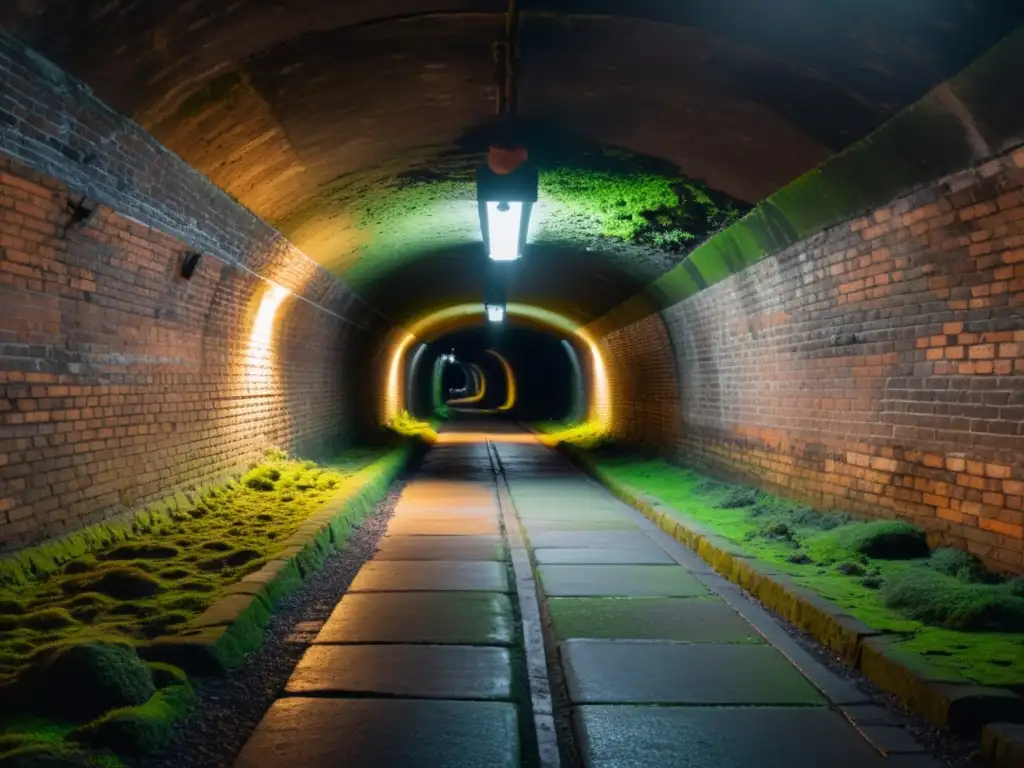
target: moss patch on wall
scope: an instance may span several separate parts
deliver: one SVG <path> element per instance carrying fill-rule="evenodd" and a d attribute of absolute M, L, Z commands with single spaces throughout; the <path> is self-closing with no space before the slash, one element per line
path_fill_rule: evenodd
<path fill-rule="evenodd" d="M 224 589 L 273 558 L 285 539 L 322 505 L 351 493 L 354 475 L 386 454 L 386 448 L 351 449 L 325 465 L 289 459 L 275 452 L 236 480 L 168 506 L 148 510 L 137 516 L 119 536 L 111 536 L 87 552 L 80 536 L 81 551 L 69 553 L 62 544 L 43 545 L 8 559 L 0 573 L 0 685 L 13 680 L 41 648 L 93 639 L 120 639 L 133 643 L 179 632 L 193 618 L 214 602 Z"/>
<path fill-rule="evenodd" d="M 564 215 L 583 218 L 591 223 L 594 234 L 627 242 L 648 245 L 672 252 L 687 252 L 712 234 L 732 223 L 740 216 L 741 204 L 690 180 L 623 167 L 613 170 L 569 166 L 542 169 L 540 176 L 540 197 L 564 208 Z"/>
<path fill-rule="evenodd" d="M 824 514 L 754 489 L 717 482 L 694 471 L 657 460 L 598 453 L 593 456 L 600 470 L 619 482 L 659 498 L 676 510 L 738 545 L 745 551 L 833 602 L 872 628 L 900 636 L 899 648 L 918 656 L 937 673 L 1020 690 L 1024 685 L 1024 622 L 1024 579 L 1006 580 L 986 572 L 975 559 L 941 549 L 928 554 L 922 533 L 901 521 L 858 522 L 841 513 Z"/>
<path fill-rule="evenodd" d="M 678 169 L 659 160 L 575 140 L 538 137 L 530 143 L 532 155 L 540 169 L 540 202 L 533 215 L 533 242 L 583 247 L 604 238 L 612 249 L 617 242 L 647 246 L 675 254 L 684 254 L 739 218 L 750 206 L 679 174 Z M 357 291 L 378 281 L 403 264 L 433 254 L 481 243 L 474 172 L 483 158 L 480 154 L 458 151 L 439 159 L 434 167 L 406 172 L 392 178 L 362 183 L 344 179 L 304 203 L 285 220 L 277 223 L 285 234 L 297 233 L 329 209 L 344 207 L 364 239 L 355 256 L 348 255 L 329 266 Z"/>

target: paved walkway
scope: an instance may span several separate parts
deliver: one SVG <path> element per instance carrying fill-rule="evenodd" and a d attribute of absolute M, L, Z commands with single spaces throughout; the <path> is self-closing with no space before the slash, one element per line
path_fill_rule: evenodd
<path fill-rule="evenodd" d="M 795 766 L 842 768 L 924 768 L 936 765 L 886 712 L 815 662 L 762 611 L 693 556 L 552 451 L 517 434 L 514 441 L 470 441 L 463 436 L 431 450 L 414 480 L 407 485 L 376 556 L 363 568 L 298 665 L 281 698 L 272 706 L 237 760 L 242 768 L 345 766 L 489 768 L 559 764 L 552 734 L 532 714 L 545 708 L 542 642 L 531 640 L 530 572 L 520 543 L 525 536 L 538 581 L 549 657 L 555 659 L 557 719 L 572 726 L 561 731 L 561 762 L 599 768 L 789 768 Z M 513 569 L 508 550 L 523 554 Z"/>

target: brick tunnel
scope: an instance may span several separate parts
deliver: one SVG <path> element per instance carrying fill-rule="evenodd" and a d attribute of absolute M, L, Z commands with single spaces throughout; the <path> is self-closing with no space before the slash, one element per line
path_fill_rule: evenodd
<path fill-rule="evenodd" d="M 243 0 L 221 4 L 159 0 L 23 0 L 0 6 L 0 766 L 319 766 L 935 766 L 1024 766 L 1024 87 L 1024 7 L 1014 0 L 835 4 L 801 0 L 351 2 Z M 507 245 L 498 227 L 511 199 L 516 217 Z"/>

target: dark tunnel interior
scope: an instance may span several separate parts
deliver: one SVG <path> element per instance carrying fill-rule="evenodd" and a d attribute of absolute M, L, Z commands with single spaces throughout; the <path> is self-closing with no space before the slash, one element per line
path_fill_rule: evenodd
<path fill-rule="evenodd" d="M 1024 0 L 0 0 L 0 768 L 1023 768 L 1024 746 Z"/>

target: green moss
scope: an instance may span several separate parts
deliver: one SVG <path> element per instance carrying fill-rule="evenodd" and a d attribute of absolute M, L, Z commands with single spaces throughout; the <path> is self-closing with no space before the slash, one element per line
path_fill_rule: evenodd
<path fill-rule="evenodd" d="M 194 694 L 191 686 L 186 683 L 167 687 L 154 693 L 150 699 L 140 706 L 124 707 L 113 710 L 85 726 L 72 732 L 69 738 L 94 748 L 115 750 L 120 754 L 140 756 L 152 753 L 168 742 L 175 724 L 189 712 L 194 702 Z"/>
<path fill-rule="evenodd" d="M 979 559 L 962 550 L 951 548 L 938 548 L 930 554 L 928 566 L 947 576 L 955 578 L 964 583 L 984 583 L 992 581 L 991 576 Z"/>
<path fill-rule="evenodd" d="M 132 543 L 119 546 L 102 554 L 100 560 L 134 560 L 165 559 L 174 558 L 180 555 L 180 550 L 176 547 L 163 544 L 147 543 L 137 544 Z M 69 572 L 66 566 L 65 573 Z M 82 564 L 87 567 L 88 563 Z"/>
<path fill-rule="evenodd" d="M 842 526 L 831 533 L 840 548 L 854 552 L 865 557 L 888 560 L 903 560 L 927 557 L 929 553 L 924 532 L 908 523 L 893 521 L 876 521 Z"/>
<path fill-rule="evenodd" d="M 173 665 L 161 662 L 149 662 L 148 666 L 151 672 L 155 686 L 159 689 L 166 688 L 172 686 L 183 686 L 189 684 L 188 677 L 186 673 L 178 667 Z"/>
<path fill-rule="evenodd" d="M 129 644 L 95 641 L 60 647 L 44 652 L 33 665 L 23 671 L 17 682 L 18 697 L 29 710 L 38 714 L 76 721 L 90 720 L 116 707 L 137 705 L 146 702 L 155 690 L 152 673 Z"/>
<path fill-rule="evenodd" d="M 67 545 L 49 544 L 0 561 L 10 579 L 0 583 L 0 650 L 0 684 L 12 678 L 30 661 L 34 648 L 96 638 L 118 638 L 137 643 L 184 630 L 189 619 L 204 611 L 225 588 L 278 553 L 284 542 L 303 522 L 333 499 L 346 497 L 368 477 L 357 474 L 376 461 L 385 462 L 386 446 L 347 451 L 326 465 L 295 461 L 273 454 L 248 474 L 273 481 L 274 489 L 255 489 L 240 481 L 208 488 L 190 500 L 175 502 L 173 515 L 167 508 L 151 508 L 116 530 L 102 525 L 98 531 L 83 531 Z"/>
<path fill-rule="evenodd" d="M 260 466 L 251 470 L 242 477 L 242 483 L 252 490 L 261 491 L 274 491 L 277 482 L 281 476 L 281 472 L 279 468 L 274 466 Z"/>
<path fill-rule="evenodd" d="M 949 629 L 969 631 L 1024 632 L 1024 598 L 1017 597 L 1004 584 L 988 584 L 966 583 L 955 577 L 940 572 L 931 567 L 916 566 L 886 580 L 882 593 L 886 605 L 924 623 Z"/>
<path fill-rule="evenodd" d="M 136 598 L 153 596 L 162 590 L 162 585 L 157 579 L 139 568 L 129 567 L 115 567 L 91 573 L 87 572 L 63 582 L 62 587 L 67 594 L 86 592 L 95 592 L 118 600 L 130 600 Z"/>
<path fill-rule="evenodd" d="M 591 422 L 587 422 L 576 424 L 560 422 L 542 422 L 533 425 L 537 430 L 544 434 L 544 441 L 550 445 L 566 444 L 585 450 L 597 450 L 609 443 L 610 439 L 608 434 Z"/>
<path fill-rule="evenodd" d="M 946 608 L 934 609 L 934 604 L 911 593 L 919 588 L 917 570 L 927 570 L 955 585 L 975 587 L 996 579 L 987 573 L 968 582 L 942 573 L 950 561 L 971 562 L 969 558 L 953 557 L 938 550 L 929 558 L 894 560 L 872 558 L 857 550 L 880 531 L 891 533 L 889 526 L 851 522 L 845 515 L 819 513 L 800 504 L 768 494 L 759 494 L 754 506 L 730 509 L 717 506 L 730 491 L 728 484 L 711 481 L 693 469 L 630 456 L 598 453 L 593 456 L 601 472 L 615 481 L 658 498 L 668 505 L 670 512 L 713 531 L 784 574 L 794 582 L 822 595 L 871 627 L 905 637 L 900 646 L 922 657 L 937 674 L 953 675 L 987 685 L 1024 686 L 1024 667 L 1018 663 L 1007 664 L 1007 660 L 1019 659 L 1024 651 L 1024 634 L 994 631 L 1007 616 L 1014 622 L 1015 611 L 1004 598 L 997 607 L 985 600 L 976 612 L 969 606 L 958 611 L 963 593 Z M 923 603 L 931 607 L 920 615 L 931 621 L 952 621 L 987 627 L 985 631 L 967 631 L 942 628 L 909 614 Z M 907 605 L 887 605 L 888 584 L 899 584 L 905 577 L 909 586 L 896 594 L 909 595 Z M 1015 580 L 998 584 L 1002 596 L 1024 597 L 1024 584 Z M 789 561 L 795 554 L 807 556 L 812 562 L 801 564 Z"/>
<path fill-rule="evenodd" d="M 571 216 L 582 216 L 593 220 L 600 235 L 632 242 L 648 243 L 664 250 L 675 251 L 686 249 L 734 220 L 739 215 L 735 201 L 728 201 L 718 194 L 714 200 L 708 188 L 676 176 L 663 175 L 626 168 L 605 170 L 582 167 L 555 167 L 542 170 L 540 176 L 540 192 L 542 197 L 564 207 Z"/>
<path fill-rule="evenodd" d="M 97 754 L 65 744 L 54 744 L 36 741 L 28 741 L 21 746 L 6 752 L 0 752 L 0 763 L 6 768 L 123 768 L 123 763 L 111 754 Z"/>

